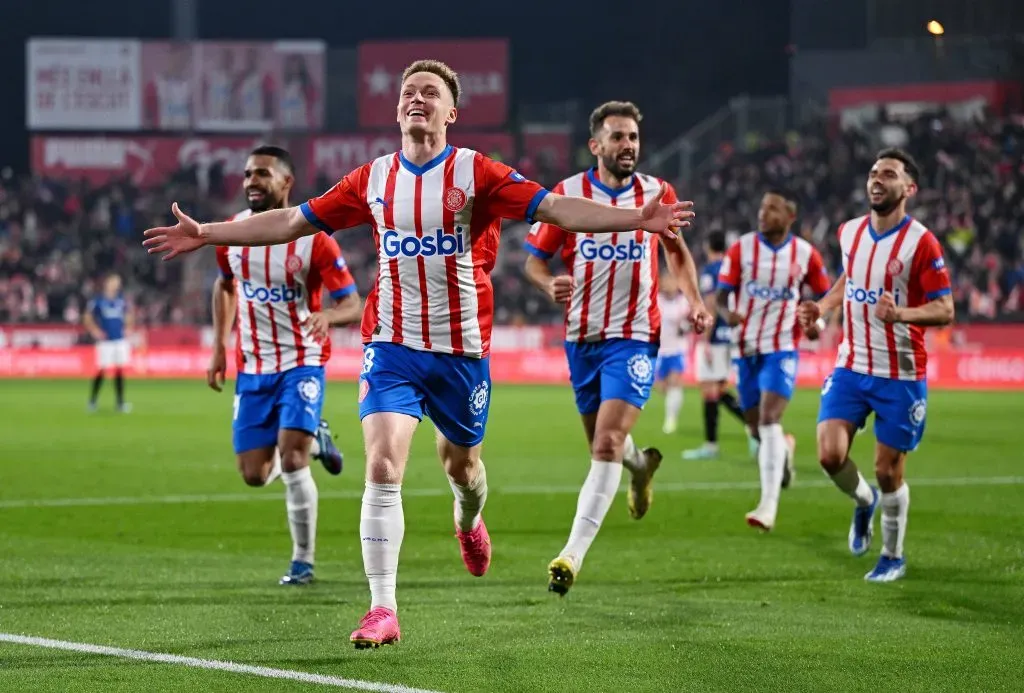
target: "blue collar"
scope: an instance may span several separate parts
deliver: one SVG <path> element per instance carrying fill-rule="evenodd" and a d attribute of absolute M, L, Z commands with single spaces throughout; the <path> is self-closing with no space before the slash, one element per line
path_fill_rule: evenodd
<path fill-rule="evenodd" d="M 792 233 L 788 232 L 782 242 L 777 246 L 772 245 L 765 237 L 762 232 L 758 231 L 757 235 L 760 242 L 776 253 L 786 247 L 792 241 Z"/>
<path fill-rule="evenodd" d="M 451 154 L 452 150 L 451 145 L 448 145 L 435 157 L 422 166 L 417 166 L 408 160 L 400 150 L 399 154 L 399 158 L 402 165 L 409 172 L 417 176 L 423 175 L 441 163 Z"/>
<path fill-rule="evenodd" d="M 870 221 L 870 217 L 869 215 L 868 230 L 872 238 L 876 243 L 885 238 L 905 228 L 912 220 L 910 215 L 908 214 L 893 228 L 880 234 L 876 231 Z"/>
<path fill-rule="evenodd" d="M 613 199 L 626 192 L 633 189 L 635 176 L 631 175 L 628 182 L 624 186 L 617 189 L 613 189 L 602 183 L 596 174 L 596 167 L 592 167 L 586 174 L 591 184 Z"/>

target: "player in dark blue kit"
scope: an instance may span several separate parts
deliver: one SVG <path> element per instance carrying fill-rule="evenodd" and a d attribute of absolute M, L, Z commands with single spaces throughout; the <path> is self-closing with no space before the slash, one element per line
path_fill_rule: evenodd
<path fill-rule="evenodd" d="M 97 399 L 104 380 L 106 368 L 114 368 L 116 403 L 119 412 L 128 413 L 132 406 L 124 399 L 124 368 L 130 362 L 130 346 L 127 339 L 127 331 L 131 329 L 132 319 L 130 308 L 121 291 L 121 278 L 116 274 L 110 274 L 104 279 L 102 294 L 89 302 L 83 317 L 83 324 L 96 341 L 96 352 L 97 372 L 92 382 L 89 404 L 89 409 L 94 412 L 97 408 Z"/>
<path fill-rule="evenodd" d="M 696 345 L 695 354 L 697 377 L 702 392 L 704 419 L 705 441 L 701 447 L 684 451 L 683 458 L 689 460 L 713 459 L 718 457 L 718 427 L 719 405 L 723 404 L 737 419 L 745 424 L 744 416 L 737 397 L 728 390 L 727 383 L 731 367 L 732 331 L 724 317 L 726 306 L 719 308 L 716 304 L 718 277 L 726 248 L 725 235 L 720 232 L 711 232 L 704 249 L 707 260 L 700 274 L 700 288 L 709 311 L 714 317 L 713 328 L 705 332 Z M 756 454 L 756 440 L 751 437 L 752 454 Z"/>

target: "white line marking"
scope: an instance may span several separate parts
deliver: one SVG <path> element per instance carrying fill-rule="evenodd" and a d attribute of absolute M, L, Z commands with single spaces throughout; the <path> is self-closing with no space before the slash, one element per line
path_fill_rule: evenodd
<path fill-rule="evenodd" d="M 174 504 L 237 503 L 281 500 L 280 495 L 264 492 L 245 493 L 75 498 L 19 499 L 0 500 L 0 509 L 143 505 Z M 1024 476 L 912 478 L 907 482 L 913 486 L 950 487 L 994 486 L 1013 486 L 1024 485 Z M 670 482 L 656 484 L 655 488 L 660 492 L 752 491 L 761 489 L 758 481 L 736 482 Z M 580 486 L 512 486 L 492 488 L 489 492 L 494 495 L 558 495 L 579 494 Z M 449 488 L 405 488 L 402 492 L 404 497 L 438 497 L 449 496 L 451 492 Z M 320 491 L 320 499 L 361 499 L 362 489 L 345 491 Z M 827 479 L 797 481 L 790 490 L 830 488 L 834 485 Z"/>
<path fill-rule="evenodd" d="M 247 674 L 266 678 L 283 679 L 356 690 L 384 693 L 439 693 L 441 692 L 409 687 L 403 685 L 379 683 L 304 672 L 241 664 L 228 661 L 211 660 L 168 654 L 49 639 L 45 638 L 4 633 L 0 633 L 0 641 L 23 645 L 124 658 L 203 669 L 223 671 L 239 674 Z"/>

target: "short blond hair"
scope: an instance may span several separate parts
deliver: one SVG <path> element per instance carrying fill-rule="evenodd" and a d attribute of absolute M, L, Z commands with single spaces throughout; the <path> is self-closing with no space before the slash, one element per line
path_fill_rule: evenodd
<path fill-rule="evenodd" d="M 442 61 L 430 59 L 422 59 L 412 63 L 403 72 L 401 81 L 403 85 L 412 74 L 424 72 L 436 75 L 446 84 L 453 98 L 454 105 L 458 107 L 461 93 L 461 86 L 458 74 L 452 68 Z"/>
<path fill-rule="evenodd" d="M 643 118 L 642 114 L 638 108 L 634 103 L 626 101 L 609 101 L 597 107 L 591 114 L 589 123 L 590 127 L 591 136 L 595 137 L 608 117 L 617 116 L 632 118 L 639 125 Z"/>

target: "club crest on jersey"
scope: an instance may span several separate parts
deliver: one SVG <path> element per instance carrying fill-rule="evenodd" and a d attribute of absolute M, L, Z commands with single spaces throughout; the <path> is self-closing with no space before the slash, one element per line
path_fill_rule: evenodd
<path fill-rule="evenodd" d="M 451 212 L 456 213 L 465 208 L 468 200 L 466 193 L 461 188 L 455 187 L 451 187 L 446 190 L 444 194 L 444 198 L 443 202 L 445 209 Z"/>
<path fill-rule="evenodd" d="M 802 276 L 804 272 L 802 267 L 799 263 L 795 262 L 791 264 L 789 271 L 789 277 L 793 280 L 798 280 Z"/>
<path fill-rule="evenodd" d="M 922 425 L 926 416 L 926 401 L 923 399 L 919 399 L 913 403 L 909 411 L 910 422 L 916 427 Z"/>
<path fill-rule="evenodd" d="M 285 267 L 287 271 L 292 274 L 299 272 L 303 266 L 303 261 L 301 257 L 297 255 L 291 254 L 285 259 Z"/>
<path fill-rule="evenodd" d="M 896 276 L 902 274 L 905 265 L 897 258 L 893 258 L 886 266 L 886 273 L 890 276 Z"/>
<path fill-rule="evenodd" d="M 627 372 L 629 376 L 636 384 L 643 385 L 649 384 L 653 378 L 653 365 L 650 358 L 647 354 L 639 353 L 631 356 L 627 362 Z"/>
<path fill-rule="evenodd" d="M 489 396 L 489 384 L 485 381 L 475 386 L 470 395 L 469 400 L 469 409 L 471 414 L 475 417 L 482 416 L 487 407 Z"/>
<path fill-rule="evenodd" d="M 315 404 L 320 400 L 322 388 L 318 380 L 314 378 L 305 378 L 299 382 L 297 387 L 300 397 L 307 402 L 311 404 Z"/>

